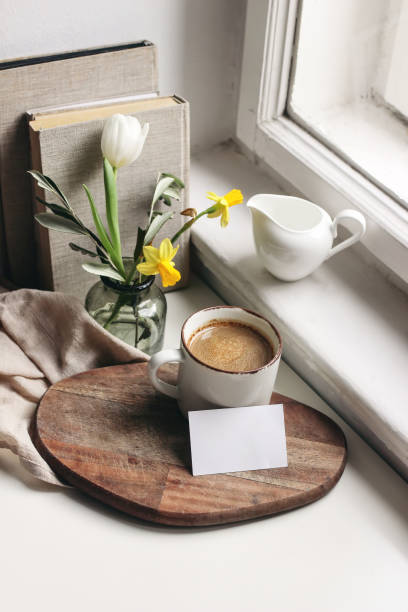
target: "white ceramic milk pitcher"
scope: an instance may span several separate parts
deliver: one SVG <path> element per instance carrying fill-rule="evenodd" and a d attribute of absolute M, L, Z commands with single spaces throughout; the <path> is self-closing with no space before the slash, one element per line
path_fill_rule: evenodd
<path fill-rule="evenodd" d="M 276 277 L 282 280 L 291 281 L 299 280 L 314 271 L 322 262 L 355 243 L 365 234 L 366 224 L 364 216 L 357 211 L 347 209 L 340 212 L 333 221 L 325 210 L 312 202 L 295 197 L 267 194 L 256 194 L 246 203 L 252 213 L 253 231 L 257 254 L 266 268 Z M 358 230 L 347 239 L 332 248 L 333 241 L 337 234 L 337 226 L 345 219 L 352 219 L 358 223 Z"/>

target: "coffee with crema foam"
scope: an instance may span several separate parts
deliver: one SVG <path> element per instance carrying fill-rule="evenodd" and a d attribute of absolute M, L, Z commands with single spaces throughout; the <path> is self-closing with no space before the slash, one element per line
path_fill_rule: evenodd
<path fill-rule="evenodd" d="M 274 357 L 273 349 L 269 341 L 259 332 L 253 328 L 237 321 L 222 320 L 211 322 L 195 331 L 189 339 L 187 345 L 192 355 L 205 364 L 220 370 L 232 372 L 244 372 L 258 369 L 269 363 Z"/>

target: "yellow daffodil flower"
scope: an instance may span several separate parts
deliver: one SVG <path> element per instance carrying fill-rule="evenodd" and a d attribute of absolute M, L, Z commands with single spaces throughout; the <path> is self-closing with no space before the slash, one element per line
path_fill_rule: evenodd
<path fill-rule="evenodd" d="M 206 215 L 210 218 L 215 218 L 221 216 L 221 227 L 227 227 L 229 220 L 229 207 L 243 202 L 243 196 L 240 190 L 236 189 L 233 189 L 223 196 L 219 196 L 212 192 L 207 192 L 207 198 L 214 201 L 216 207 L 215 211 Z"/>
<path fill-rule="evenodd" d="M 181 278 L 180 272 L 174 267 L 175 265 L 172 260 L 175 256 L 179 247 L 174 248 L 169 238 L 165 238 L 158 248 L 151 246 L 143 246 L 143 253 L 145 261 L 137 265 L 137 270 L 141 273 L 147 276 L 160 274 L 162 281 L 164 287 L 175 285 Z"/>

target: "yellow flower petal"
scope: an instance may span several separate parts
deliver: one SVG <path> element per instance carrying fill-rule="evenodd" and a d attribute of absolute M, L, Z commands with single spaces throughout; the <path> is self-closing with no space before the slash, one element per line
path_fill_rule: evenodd
<path fill-rule="evenodd" d="M 167 237 L 161 243 L 159 249 L 151 246 L 147 246 L 143 248 L 143 253 L 145 261 L 137 265 L 137 270 L 145 275 L 152 275 L 160 273 L 163 283 L 165 287 L 173 285 L 181 278 L 179 271 L 174 268 L 174 263 L 172 259 L 177 253 L 179 246 L 174 248 L 171 242 Z"/>
<path fill-rule="evenodd" d="M 166 260 L 170 260 L 171 258 L 172 253 L 173 249 L 171 242 L 168 237 L 162 240 L 162 241 L 159 248 L 159 253 L 160 261 Z"/>
<path fill-rule="evenodd" d="M 166 261 L 163 261 L 158 264 L 158 268 L 162 281 L 164 287 L 172 286 L 176 284 L 180 280 L 181 276 L 179 271 L 173 267 L 175 263 Z"/>
<path fill-rule="evenodd" d="M 228 225 L 229 219 L 229 208 L 230 207 L 226 206 L 224 207 L 223 208 L 221 218 L 221 227 L 225 227 Z"/>
<path fill-rule="evenodd" d="M 242 203 L 243 201 L 243 196 L 240 190 L 236 189 L 233 189 L 224 196 L 225 200 L 228 202 L 229 206 L 231 206 Z"/>
<path fill-rule="evenodd" d="M 207 192 L 207 198 L 216 202 L 215 206 L 216 208 L 214 212 L 207 215 L 210 218 L 214 218 L 222 215 L 222 219 L 221 224 L 224 228 L 228 224 L 229 216 L 224 210 L 231 206 L 242 203 L 243 201 L 243 196 L 240 190 L 236 189 L 233 189 L 223 196 L 219 196 L 213 192 Z"/>
<path fill-rule="evenodd" d="M 141 263 L 137 265 L 137 270 L 141 273 L 147 276 L 154 275 L 159 273 L 158 265 L 146 262 Z"/>
<path fill-rule="evenodd" d="M 150 263 L 155 264 L 159 263 L 160 260 L 159 251 L 160 250 L 155 247 L 151 246 L 144 246 L 143 249 L 143 254 L 146 261 L 146 262 Z"/>
<path fill-rule="evenodd" d="M 159 253 L 160 261 L 164 260 L 169 261 L 174 258 L 179 248 L 179 246 L 173 248 L 171 241 L 167 238 L 165 238 L 161 243 L 159 249 Z"/>
<path fill-rule="evenodd" d="M 207 196 L 206 197 L 211 200 L 216 202 L 221 198 L 218 195 L 213 192 L 207 192 Z"/>

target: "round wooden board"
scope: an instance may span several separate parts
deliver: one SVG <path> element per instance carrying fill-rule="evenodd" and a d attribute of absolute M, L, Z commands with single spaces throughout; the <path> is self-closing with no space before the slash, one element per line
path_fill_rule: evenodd
<path fill-rule="evenodd" d="M 344 469 L 346 460 L 346 445 L 343 432 L 332 420 L 315 410 L 285 396 L 274 394 L 270 403 L 283 403 L 287 441 L 288 467 L 284 468 L 205 476 L 192 477 L 188 424 L 178 411 L 176 402 L 155 392 L 148 379 L 145 363 L 102 368 L 82 373 L 53 385 L 44 396 L 37 411 L 34 436 L 37 448 L 58 475 L 81 490 L 114 507 L 139 518 L 169 525 L 188 526 L 214 525 L 256 518 L 295 508 L 317 500 L 327 493 L 338 481 Z M 168 366 L 161 371 L 162 378 L 174 383 L 175 370 Z"/>

